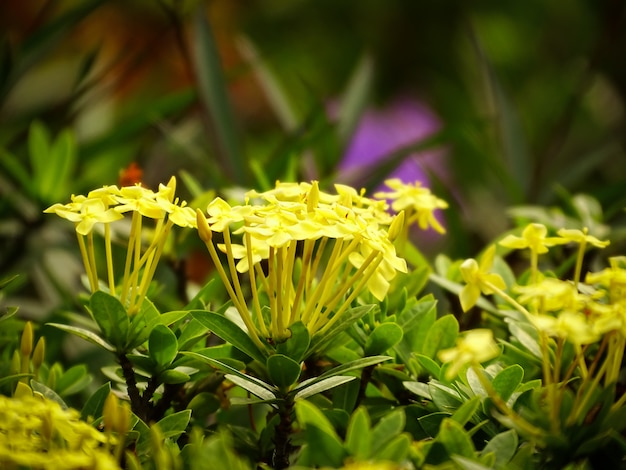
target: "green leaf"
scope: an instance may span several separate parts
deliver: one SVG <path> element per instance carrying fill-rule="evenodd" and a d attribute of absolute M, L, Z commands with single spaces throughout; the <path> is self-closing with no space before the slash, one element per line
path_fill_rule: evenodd
<path fill-rule="evenodd" d="M 80 392 L 91 383 L 92 378 L 89 374 L 86 365 L 80 364 L 70 368 L 61 375 L 57 380 L 54 388 L 59 395 L 68 396 Z"/>
<path fill-rule="evenodd" d="M 439 379 L 441 372 L 441 368 L 434 360 L 427 356 L 420 354 L 415 354 L 415 357 L 422 368 L 423 367 L 434 379 Z"/>
<path fill-rule="evenodd" d="M 94 419 L 102 417 L 104 404 L 111 390 L 111 386 L 110 382 L 106 382 L 94 392 L 85 403 L 81 411 L 81 419 L 87 421 L 91 417 Z"/>
<path fill-rule="evenodd" d="M 229 92 L 224 79 L 217 47 L 203 8 L 198 8 L 194 20 L 194 63 L 198 79 L 198 85 L 201 99 L 211 118 L 218 144 L 217 154 L 223 169 L 238 185 L 245 185 L 247 181 L 246 170 L 248 166 L 243 154 L 240 143 L 241 139 L 237 134 L 234 116 L 229 100 Z"/>
<path fill-rule="evenodd" d="M 257 382 L 250 380 L 249 376 L 245 376 L 230 374 L 226 374 L 225 378 L 263 400 L 276 400 L 277 397 L 275 393 L 262 386 L 258 385 Z"/>
<path fill-rule="evenodd" d="M 153 328 L 148 341 L 149 355 L 161 369 L 170 365 L 175 358 L 178 352 L 178 344 L 176 336 L 169 328 L 163 325 L 158 325 Z"/>
<path fill-rule="evenodd" d="M 444 418 L 441 424 L 440 430 L 437 439 L 445 448 L 449 456 L 458 455 L 471 459 L 474 459 L 474 446 L 470 437 L 461 424 L 450 418 Z"/>
<path fill-rule="evenodd" d="M 50 149 L 50 136 L 48 131 L 44 125 L 39 121 L 33 121 L 29 129 L 28 144 L 30 160 L 33 174 L 33 178 L 39 197 L 41 194 L 40 190 L 48 168 Z"/>
<path fill-rule="evenodd" d="M 380 363 L 393 358 L 386 356 L 371 356 L 346 363 L 325 372 L 319 376 L 308 379 L 300 383 L 294 390 L 296 392 L 305 388 L 309 387 L 314 384 L 320 382 L 326 378 L 344 374 L 350 371 L 359 369 Z"/>
<path fill-rule="evenodd" d="M 428 385 L 428 389 L 432 398 L 432 400 L 439 410 L 444 411 L 452 411 L 457 409 L 463 402 L 460 397 L 459 393 L 455 390 L 439 383 L 431 381 Z"/>
<path fill-rule="evenodd" d="M 351 456 L 358 460 L 367 460 L 371 455 L 372 438 L 371 433 L 371 422 L 366 407 L 360 406 L 351 416 L 346 433 L 345 446 Z"/>
<path fill-rule="evenodd" d="M 115 352 L 115 348 L 110 344 L 102 338 L 96 334 L 88 330 L 81 328 L 63 324 L 51 323 L 46 324 L 72 334 L 88 341 L 110 352 Z"/>
<path fill-rule="evenodd" d="M 295 405 L 296 416 L 299 423 L 305 430 L 307 443 L 314 452 L 311 456 L 314 460 L 313 465 L 320 466 L 329 466 L 337 468 L 341 465 L 345 456 L 345 451 L 340 440 L 331 423 L 318 408 L 311 403 L 305 400 L 297 401 Z"/>
<path fill-rule="evenodd" d="M 295 399 L 304 399 L 322 392 L 340 386 L 357 378 L 353 376 L 333 376 L 314 383 L 310 383 L 306 386 L 298 389 L 297 393 L 295 393 Z"/>
<path fill-rule="evenodd" d="M 266 352 L 259 350 L 247 333 L 234 323 L 222 315 L 214 312 L 206 311 L 193 311 L 192 316 L 226 342 L 231 344 L 252 358 L 264 364 L 266 360 Z"/>
<path fill-rule="evenodd" d="M 524 374 L 524 369 L 516 363 L 500 371 L 492 381 L 492 386 L 501 398 L 506 402 L 516 390 L 523 380 Z"/>
<path fill-rule="evenodd" d="M 450 314 L 447 314 L 438 319 L 427 332 L 423 347 L 422 354 L 433 359 L 435 359 L 438 352 L 443 349 L 454 347 L 459 331 L 459 326 L 458 322 L 454 316 Z"/>
<path fill-rule="evenodd" d="M 34 380 L 30 380 L 30 386 L 33 391 L 41 393 L 46 399 L 57 402 L 64 409 L 68 409 L 67 405 L 59 395 L 53 390 L 44 384 Z"/>
<path fill-rule="evenodd" d="M 194 318 L 193 317 L 190 321 L 186 322 L 178 339 L 179 346 L 181 350 L 187 349 L 198 341 L 207 334 L 208 328 L 200 323 L 199 321 Z"/>
<path fill-rule="evenodd" d="M 418 422 L 420 426 L 427 436 L 434 438 L 438 435 L 443 420 L 450 417 L 450 413 L 444 412 L 435 412 L 418 418 Z"/>
<path fill-rule="evenodd" d="M 404 411 L 401 409 L 396 409 L 383 417 L 372 430 L 371 436 L 372 442 L 372 448 L 371 455 L 377 455 L 377 453 L 381 451 L 388 442 L 404 430 L 406 419 Z"/>
<path fill-rule="evenodd" d="M 403 336 L 403 329 L 396 323 L 389 322 L 379 324 L 370 334 L 367 339 L 365 347 L 365 355 L 368 356 L 382 354 L 400 342 Z"/>
<path fill-rule="evenodd" d="M 283 391 L 285 391 L 298 380 L 301 372 L 301 365 L 289 357 L 281 354 L 276 354 L 269 357 L 266 363 L 268 374 L 273 384 Z"/>
<path fill-rule="evenodd" d="M 254 377 L 245 374 L 223 362 L 210 357 L 205 356 L 201 354 L 193 352 L 181 352 L 181 354 L 191 357 L 200 361 L 205 362 L 219 369 L 228 374 L 234 375 L 263 388 L 275 395 L 276 388 Z"/>
<path fill-rule="evenodd" d="M 512 429 L 496 435 L 488 442 L 480 454 L 482 456 L 492 452 L 495 454 L 495 468 L 505 468 L 505 465 L 513 458 L 518 447 L 518 437 L 516 432 Z"/>
<path fill-rule="evenodd" d="M 376 453 L 376 458 L 382 461 L 392 461 L 400 464 L 407 458 L 411 445 L 411 439 L 408 433 L 404 433 L 395 437 Z"/>
<path fill-rule="evenodd" d="M 464 425 L 468 423 L 473 417 L 480 406 L 481 402 L 481 397 L 475 396 L 469 400 L 464 402 L 453 414 L 451 418 L 459 423 L 459 424 Z"/>
<path fill-rule="evenodd" d="M 494 467 L 487 466 L 475 461 L 468 458 L 457 455 L 452 455 L 451 458 L 462 470 L 490 470 Z"/>
<path fill-rule="evenodd" d="M 303 322 L 299 321 L 292 324 L 289 328 L 291 335 L 286 341 L 277 344 L 276 347 L 277 352 L 285 355 L 297 362 L 301 362 L 304 358 L 308 349 L 310 342 L 310 334 Z"/>
<path fill-rule="evenodd" d="M 506 319 L 512 336 L 516 339 L 534 356 L 541 359 L 542 355 L 541 349 L 538 343 L 537 331 L 533 326 L 527 323 L 524 323 L 513 321 Z"/>
<path fill-rule="evenodd" d="M 166 416 L 157 423 L 164 437 L 174 439 L 178 438 L 187 428 L 191 415 L 191 410 L 184 410 L 179 412 Z"/>
<path fill-rule="evenodd" d="M 97 291 L 90 297 L 90 309 L 95 321 L 102 330 L 104 338 L 113 345 L 121 352 L 125 346 L 130 327 L 130 323 L 127 312 L 119 300 L 111 295 L 102 291 Z"/>
<path fill-rule="evenodd" d="M 168 369 L 159 374 L 159 378 L 163 383 L 170 384 L 179 384 L 189 382 L 191 378 L 189 374 L 180 370 L 174 369 Z"/>
<path fill-rule="evenodd" d="M 306 354 L 306 358 L 316 353 L 319 354 L 341 333 L 369 312 L 376 306 L 372 305 L 366 305 L 350 309 L 344 313 L 340 319 L 326 332 L 324 334 L 318 333 L 312 337 L 310 347 Z"/>

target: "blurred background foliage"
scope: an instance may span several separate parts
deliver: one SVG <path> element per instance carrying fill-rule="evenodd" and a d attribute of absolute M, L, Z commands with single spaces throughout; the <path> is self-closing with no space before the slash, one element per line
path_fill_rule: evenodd
<path fill-rule="evenodd" d="M 105 184 L 127 184 L 139 180 L 153 188 L 177 174 L 180 196 L 202 208 L 208 195 L 231 190 L 268 187 L 276 180 L 320 180 L 325 187 L 339 181 L 374 190 L 388 174 L 421 180 L 452 205 L 443 216 L 448 232 L 442 239 L 427 234 L 416 240 L 430 260 L 441 250 L 453 258 L 471 256 L 512 225 L 511 217 L 575 224 L 580 221 L 614 229 L 611 237 L 618 253 L 626 196 L 624 109 L 626 97 L 626 6 L 622 0 L 435 1 L 227 0 L 4 0 L 0 5 L 0 277 L 20 276 L 1 290 L 4 305 L 20 305 L 22 317 L 40 319 L 77 309 L 79 267 L 71 226 L 41 213 L 47 206 Z M 170 251 L 169 271 L 161 273 L 165 291 L 160 301 L 176 303 L 185 294 L 187 281 L 202 282 L 207 271 L 195 251 L 195 240 L 184 239 Z"/>

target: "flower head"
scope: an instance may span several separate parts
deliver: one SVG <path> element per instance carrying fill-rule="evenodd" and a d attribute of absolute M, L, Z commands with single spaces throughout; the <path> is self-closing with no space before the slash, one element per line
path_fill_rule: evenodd
<path fill-rule="evenodd" d="M 492 266 L 495 254 L 495 245 L 491 245 L 483 254 L 479 263 L 473 259 L 468 259 L 463 262 L 460 267 L 461 274 L 466 284 L 459 295 L 461 304 L 463 311 L 467 311 L 476 304 L 482 292 L 486 295 L 492 294 L 497 290 L 502 290 L 506 288 L 506 284 L 499 274 L 489 272 Z"/>
<path fill-rule="evenodd" d="M 569 240 L 559 237 L 547 237 L 548 232 L 547 229 L 543 224 L 531 223 L 522 231 L 521 237 L 512 235 L 508 235 L 499 242 L 500 245 L 508 248 L 519 249 L 528 249 L 535 254 L 543 254 L 548 252 L 548 247 L 566 243 Z"/>
<path fill-rule="evenodd" d="M 458 338 L 455 347 L 439 351 L 438 356 L 441 362 L 450 364 L 446 371 L 446 378 L 450 380 L 458 375 L 459 371 L 466 365 L 478 364 L 492 359 L 496 357 L 500 354 L 500 350 L 495 342 L 492 331 L 488 329 L 473 329 L 467 331 Z"/>

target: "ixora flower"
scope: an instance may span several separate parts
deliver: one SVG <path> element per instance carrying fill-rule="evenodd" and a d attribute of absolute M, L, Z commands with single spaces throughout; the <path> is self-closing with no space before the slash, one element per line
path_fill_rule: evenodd
<path fill-rule="evenodd" d="M 504 290 L 506 286 L 505 282 L 499 274 L 489 272 L 492 266 L 496 249 L 495 245 L 491 245 L 484 252 L 479 262 L 473 259 L 468 259 L 463 262 L 460 267 L 461 274 L 466 284 L 461 291 L 459 297 L 463 311 L 466 312 L 476 304 L 481 294 L 489 295 Z"/>
<path fill-rule="evenodd" d="M 456 347 L 439 351 L 438 357 L 444 364 L 448 363 L 450 364 L 446 371 L 446 378 L 449 380 L 457 376 L 461 369 L 467 365 L 473 365 L 488 361 L 496 357 L 500 354 L 500 350 L 495 342 L 492 331 L 488 329 L 473 329 L 466 332 L 457 339 Z"/>
<path fill-rule="evenodd" d="M 440 209 L 447 209 L 448 203 L 432 194 L 429 188 L 422 186 L 419 181 L 412 183 L 405 183 L 396 177 L 385 181 L 385 185 L 389 187 L 392 191 L 386 192 L 382 191 L 374 194 L 374 198 L 391 200 L 391 207 L 395 212 L 405 211 L 405 225 L 409 226 L 416 222 L 421 229 L 432 228 L 441 234 L 445 233 L 445 229 L 437 219 L 435 215 L 436 211 Z"/>
<path fill-rule="evenodd" d="M 54 470 L 77 469 L 116 470 L 120 468 L 113 457 L 106 449 L 115 444 L 116 438 L 110 434 L 100 432 L 92 426 L 81 420 L 79 412 L 73 409 L 63 409 L 58 403 L 35 395 L 24 394 L 18 397 L 11 398 L 0 395 L 0 468 L 36 468 Z"/>
<path fill-rule="evenodd" d="M 264 192 L 249 191 L 246 195 L 246 204 L 232 207 L 219 197 L 209 204 L 207 214 L 197 211 L 198 232 L 214 261 L 217 270 L 250 335 L 256 344 L 263 347 L 264 341 L 281 342 L 289 337 L 289 325 L 302 320 L 311 334 L 326 332 L 364 291 L 369 291 L 378 301 L 383 299 L 396 272 L 407 272 L 406 262 L 396 254 L 393 239 L 403 221 L 403 215 L 393 217 L 386 213 L 384 201 L 371 200 L 352 188 L 337 185 L 335 195 L 320 191 L 317 181 L 310 183 L 277 183 L 274 189 Z M 252 299 L 250 304 L 244 295 L 238 274 L 248 273 Z M 213 233 L 222 233 L 223 243 L 213 243 Z M 218 250 L 225 254 L 229 273 L 224 269 Z M 233 235 L 241 242 L 236 244 L 232 239 Z M 269 316 L 263 314 L 269 306 Z"/>
<path fill-rule="evenodd" d="M 173 225 L 184 227 L 196 227 L 195 211 L 174 197 L 177 181 L 172 177 L 167 185 L 160 185 L 157 192 L 138 185 L 124 187 L 108 186 L 90 191 L 87 196 L 73 195 L 69 204 L 55 204 L 44 211 L 58 215 L 75 223 L 78 242 L 91 290 L 95 292 L 101 288 L 96 264 L 94 230 L 102 225 L 107 267 L 107 286 L 110 293 L 118 295 L 123 304 L 127 306 L 129 314 L 137 313 L 144 299 L 162 253 L 169 233 Z M 130 214 L 130 231 L 121 287 L 117 285 L 112 253 L 112 238 L 111 225 L 115 222 L 125 219 L 125 214 Z M 145 227 L 144 219 L 154 220 L 154 227 Z"/>

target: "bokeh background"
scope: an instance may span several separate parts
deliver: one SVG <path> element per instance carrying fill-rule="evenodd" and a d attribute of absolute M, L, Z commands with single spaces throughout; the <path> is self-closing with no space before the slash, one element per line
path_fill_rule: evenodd
<path fill-rule="evenodd" d="M 611 236 L 614 253 L 623 248 L 626 177 L 624 110 L 626 95 L 626 3 L 621 0 L 516 1 L 412 0 L 263 0 L 2 0 L 0 10 L 0 279 L 15 279 L 1 290 L 3 305 L 18 305 L 24 318 L 43 319 L 77 309 L 80 271 L 71 224 L 41 212 L 48 206 L 105 184 L 127 184 L 139 181 L 152 188 L 176 174 L 180 196 L 201 208 L 212 194 L 236 195 L 249 188 L 266 189 L 277 179 L 287 181 L 318 179 L 327 188 L 338 181 L 375 191 L 388 175 L 421 181 L 451 204 L 441 216 L 448 232 L 442 237 L 426 232 L 414 236 L 429 261 L 442 252 L 453 258 L 472 256 L 520 219 L 539 220 L 551 226 L 589 226 L 598 236 Z M 169 269 L 161 278 L 172 293 L 185 291 L 181 278 L 200 282 L 209 270 L 196 250 L 195 242 L 187 237 L 171 249 Z"/>

